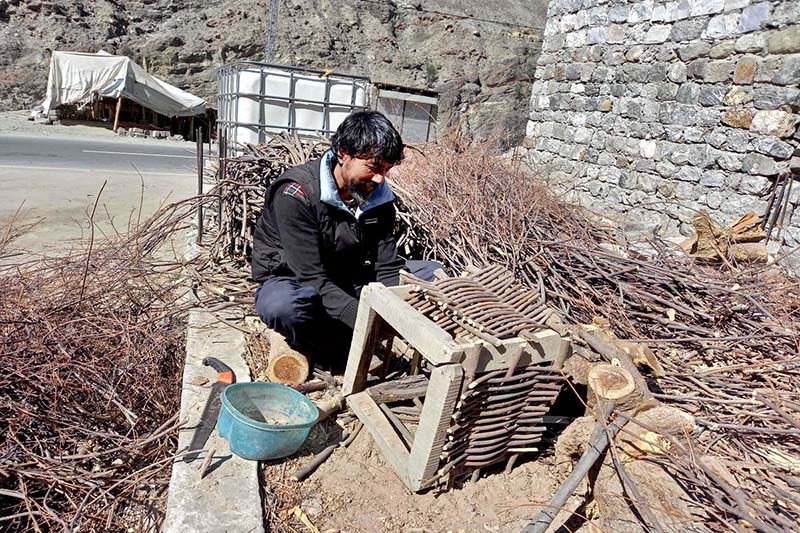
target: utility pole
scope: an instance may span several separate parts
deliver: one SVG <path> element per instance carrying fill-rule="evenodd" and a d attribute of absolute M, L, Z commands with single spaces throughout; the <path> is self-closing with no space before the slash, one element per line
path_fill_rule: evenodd
<path fill-rule="evenodd" d="M 271 63 L 275 61 L 276 45 L 276 37 L 278 6 L 278 0 L 269 0 L 266 34 L 265 51 L 265 61 Z"/>

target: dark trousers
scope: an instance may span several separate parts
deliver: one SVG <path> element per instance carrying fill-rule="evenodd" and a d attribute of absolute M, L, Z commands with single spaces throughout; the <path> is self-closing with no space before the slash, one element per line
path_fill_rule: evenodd
<path fill-rule="evenodd" d="M 255 295 L 255 305 L 257 313 L 265 324 L 285 337 L 290 345 L 312 356 L 315 361 L 341 365 L 345 363 L 353 331 L 341 322 L 330 317 L 324 309 L 320 296 L 316 289 L 301 285 L 293 276 L 271 276 L 257 288 Z M 420 279 L 431 281 L 437 268 L 443 268 L 442 264 L 435 261 L 407 260 L 404 268 Z M 356 287 L 356 292 L 360 294 L 360 287 Z"/>

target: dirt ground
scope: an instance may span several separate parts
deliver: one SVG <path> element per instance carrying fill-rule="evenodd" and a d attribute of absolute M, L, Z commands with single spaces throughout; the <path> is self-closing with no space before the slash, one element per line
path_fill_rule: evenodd
<path fill-rule="evenodd" d="M 300 485 L 289 480 L 291 473 L 311 458 L 310 452 L 317 452 L 322 435 L 314 435 L 290 462 L 264 466 L 266 485 L 281 495 L 280 510 L 271 509 L 271 526 L 274 531 L 309 531 L 308 527 L 288 512 L 295 506 L 299 506 L 311 524 L 321 532 L 330 533 L 392 531 L 412 533 L 458 531 L 500 532 L 521 530 L 535 514 L 539 502 L 546 502 L 559 485 L 553 454 L 544 453 L 535 460 L 521 461 L 510 474 L 504 475 L 500 466 L 474 483 L 468 481 L 448 492 L 432 490 L 418 494 L 409 491 L 395 474 L 366 430 L 362 430 L 347 448 L 340 448 L 313 474 Z M 264 494 L 268 503 L 274 496 Z"/>

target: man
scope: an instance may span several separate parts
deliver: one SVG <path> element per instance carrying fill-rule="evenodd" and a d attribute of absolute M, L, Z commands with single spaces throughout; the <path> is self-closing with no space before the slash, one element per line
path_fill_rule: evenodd
<path fill-rule="evenodd" d="M 309 352 L 316 358 L 342 364 L 347 353 L 357 312 L 359 291 L 366 283 L 377 281 L 389 286 L 398 285 L 399 271 L 404 267 L 423 279 L 433 279 L 433 269 L 442 266 L 433 262 L 407 262 L 398 257 L 393 231 L 395 218 L 394 195 L 385 179 L 386 172 L 402 161 L 404 145 L 399 134 L 385 116 L 375 111 L 361 111 L 350 114 L 339 127 L 331 140 L 331 147 L 321 158 L 288 170 L 272 183 L 266 192 L 264 208 L 255 229 L 252 259 L 252 277 L 259 285 L 255 296 L 256 309 L 261 318 L 269 327 L 285 336 L 290 345 Z"/>

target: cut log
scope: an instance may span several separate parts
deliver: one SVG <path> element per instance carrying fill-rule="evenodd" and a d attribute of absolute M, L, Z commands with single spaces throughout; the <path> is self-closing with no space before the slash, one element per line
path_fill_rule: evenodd
<path fill-rule="evenodd" d="M 287 385 L 295 386 L 303 383 L 308 379 L 310 368 L 308 358 L 290 347 L 283 336 L 274 331 L 270 330 L 268 334 L 269 348 L 269 360 L 266 373 L 269 380 L 273 382 L 283 383 Z"/>
<path fill-rule="evenodd" d="M 598 397 L 608 400 L 617 400 L 623 398 L 633 392 L 636 388 L 633 376 L 626 369 L 607 363 L 598 363 L 591 367 L 588 376 L 588 385 Z"/>

